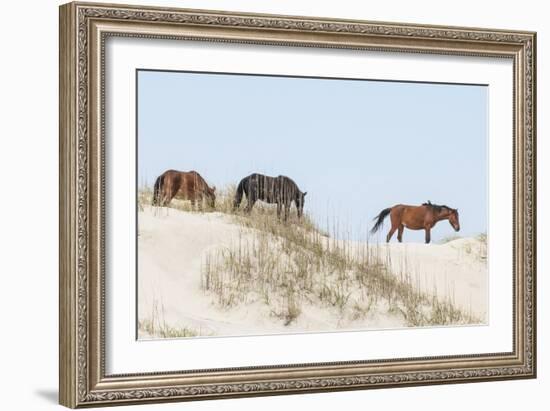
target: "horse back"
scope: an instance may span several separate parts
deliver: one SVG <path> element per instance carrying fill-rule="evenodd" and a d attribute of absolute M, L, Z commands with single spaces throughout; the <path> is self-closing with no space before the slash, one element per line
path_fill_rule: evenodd
<path fill-rule="evenodd" d="M 297 184 L 289 177 L 281 175 L 277 177 L 277 184 L 279 192 L 282 197 L 285 201 L 294 199 L 299 191 Z"/>
<path fill-rule="evenodd" d="M 206 182 L 198 172 L 192 171 L 187 172 L 174 170 L 167 170 L 162 176 L 163 186 L 163 190 L 174 193 L 176 196 L 191 199 L 195 198 L 197 195 L 209 193 L 212 191 Z"/>
<path fill-rule="evenodd" d="M 161 183 L 159 188 L 166 193 L 171 193 L 176 194 L 180 189 L 181 184 L 182 180 L 182 177 L 180 172 L 176 170 L 166 170 L 159 178 Z"/>
<path fill-rule="evenodd" d="M 410 228 L 416 229 L 423 228 L 428 218 L 431 211 L 428 207 L 422 205 L 418 206 L 414 205 L 405 205 L 401 204 L 393 207 L 392 210 L 392 214 L 399 218 L 401 222 Z"/>
<path fill-rule="evenodd" d="M 257 199 L 271 203 L 276 201 L 276 179 L 273 177 L 265 175 L 258 173 L 254 173 L 244 178 L 244 179 L 240 182 L 244 184 L 245 193 L 250 194 L 253 198 Z"/>
<path fill-rule="evenodd" d="M 190 171 L 188 172 L 181 172 L 183 183 L 187 191 L 191 194 L 211 194 L 213 191 L 208 185 L 202 176 L 198 172 L 194 171 Z"/>
<path fill-rule="evenodd" d="M 269 176 L 258 173 L 254 173 L 242 179 L 238 186 L 242 185 L 244 190 L 247 195 L 251 195 L 254 199 L 258 199 L 269 203 L 282 202 L 286 203 L 294 200 L 299 190 L 295 182 L 287 176 L 280 175 L 276 177 Z"/>

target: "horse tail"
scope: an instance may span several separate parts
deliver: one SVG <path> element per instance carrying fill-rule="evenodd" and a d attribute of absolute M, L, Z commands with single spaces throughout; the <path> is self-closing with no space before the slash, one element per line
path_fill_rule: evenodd
<path fill-rule="evenodd" d="M 242 200 L 242 198 L 244 191 L 245 179 L 242 179 L 238 185 L 236 191 L 235 197 L 234 200 L 234 209 L 237 209 L 239 206 Z"/>
<path fill-rule="evenodd" d="M 163 183 L 163 175 L 162 175 L 158 177 L 157 178 L 154 185 L 154 190 L 152 204 L 153 206 L 158 205 L 160 205 L 160 191 L 162 187 Z"/>
<path fill-rule="evenodd" d="M 373 234 L 375 233 L 382 227 L 384 219 L 389 215 L 391 211 L 391 207 L 385 209 L 380 212 L 378 216 L 373 219 L 377 220 L 375 224 L 369 233 Z"/>

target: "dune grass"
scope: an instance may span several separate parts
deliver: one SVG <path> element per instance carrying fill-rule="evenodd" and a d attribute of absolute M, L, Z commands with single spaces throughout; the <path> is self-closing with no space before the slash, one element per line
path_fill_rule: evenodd
<path fill-rule="evenodd" d="M 155 300 L 152 305 L 152 311 L 149 317 L 140 319 L 138 322 L 138 332 L 147 336 L 155 338 L 178 338 L 187 337 L 208 336 L 211 334 L 205 330 L 184 326 L 186 327 L 181 327 L 169 325 L 165 319 L 164 312 L 164 305 Z"/>
<path fill-rule="evenodd" d="M 448 236 L 447 236 L 438 241 L 438 244 L 444 244 L 463 238 L 459 235 L 453 234 Z"/>
<path fill-rule="evenodd" d="M 339 232 L 337 220 L 329 234 L 318 229 L 307 214 L 298 221 L 294 210 L 288 222 L 284 222 L 277 218 L 275 208 L 258 203 L 249 215 L 232 209 L 232 197 L 222 198 L 216 202 L 218 211 L 229 213 L 242 228 L 240 237 L 231 247 L 216 250 L 205 256 L 201 276 L 202 288 L 213 296 L 215 303 L 222 308 L 229 309 L 237 305 L 260 301 L 269 306 L 272 314 L 288 325 L 299 318 L 304 303 L 328 308 L 342 319 L 358 320 L 365 319 L 381 310 L 402 318 L 407 326 L 417 326 L 481 323 L 479 319 L 457 308 L 450 300 L 442 301 L 433 295 L 419 292 L 406 272 L 394 273 L 389 271 L 391 257 L 382 247 L 372 246 L 366 242 L 353 242 L 345 232 Z"/>
<path fill-rule="evenodd" d="M 479 250 L 478 254 L 480 259 L 485 260 L 487 259 L 488 247 L 488 240 L 487 233 L 480 233 L 476 238 L 479 242 Z"/>
<path fill-rule="evenodd" d="M 235 307 L 258 302 L 267 306 L 272 317 L 278 319 L 285 325 L 291 325 L 299 319 L 306 305 L 320 307 L 342 320 L 360 321 L 364 324 L 377 315 L 389 315 L 400 319 L 405 326 L 476 324 L 483 322 L 470 313 L 457 308 L 451 299 L 443 300 L 432 294 L 419 291 L 419 284 L 414 284 L 407 272 L 406 261 L 401 272 L 390 272 L 391 256 L 385 248 L 363 242 L 354 242 L 335 220 L 327 231 L 320 230 L 307 214 L 298 220 L 294 206 L 287 223 L 277 218 L 275 206 L 258 202 L 250 214 L 244 211 L 246 197 L 238 210 L 233 208 L 235 184 L 218 190 L 216 194 L 216 203 L 213 209 L 197 207 L 193 210 L 188 201 L 173 200 L 169 207 L 188 212 L 218 212 L 227 215 L 241 228 L 239 237 L 230 247 L 215 249 L 204 256 L 201 271 L 201 289 L 212 297 L 213 303 L 221 309 L 229 310 Z M 152 190 L 140 190 L 138 197 L 139 208 L 150 206 L 152 198 Z M 143 327 L 152 327 L 144 322 Z M 173 330 L 164 330 L 167 335 Z"/>

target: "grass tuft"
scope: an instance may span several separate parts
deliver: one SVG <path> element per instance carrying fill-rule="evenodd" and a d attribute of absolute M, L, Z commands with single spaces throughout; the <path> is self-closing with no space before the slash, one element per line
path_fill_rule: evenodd
<path fill-rule="evenodd" d="M 138 322 L 138 331 L 142 334 L 152 337 L 159 338 L 177 338 L 188 337 L 207 336 L 211 334 L 200 329 L 195 329 L 191 327 L 178 327 L 170 325 L 166 321 L 164 315 L 164 305 L 159 303 L 155 300 L 152 305 L 152 312 L 149 318 L 140 319 Z"/>

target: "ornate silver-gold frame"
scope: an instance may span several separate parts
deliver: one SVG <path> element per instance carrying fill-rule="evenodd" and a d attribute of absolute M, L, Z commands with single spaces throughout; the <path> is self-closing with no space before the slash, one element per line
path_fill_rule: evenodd
<path fill-rule="evenodd" d="M 96 406 L 178 400 L 190 400 L 433 384 L 536 377 L 536 138 L 535 117 L 536 34 L 532 32 L 523 32 L 299 17 L 84 3 L 70 3 L 60 7 L 60 403 L 69 407 Z M 514 75 L 512 83 L 514 91 L 514 313 L 513 352 L 478 355 L 272 366 L 131 375 L 106 375 L 104 364 L 104 209 L 110 205 L 104 203 L 104 91 L 103 76 L 105 39 L 111 36 L 250 43 L 254 44 L 339 48 L 497 57 L 513 59 Z"/>

